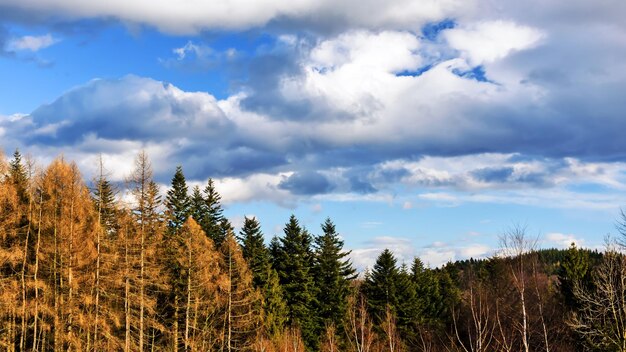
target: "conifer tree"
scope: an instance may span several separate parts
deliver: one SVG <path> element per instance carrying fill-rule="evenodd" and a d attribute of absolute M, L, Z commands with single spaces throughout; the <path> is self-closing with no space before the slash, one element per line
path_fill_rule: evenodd
<path fill-rule="evenodd" d="M 253 285 L 262 292 L 263 296 L 262 306 L 264 314 L 263 324 L 264 328 L 264 333 L 270 337 L 276 336 L 284 327 L 285 319 L 287 308 L 283 298 L 283 294 L 276 271 L 272 268 L 270 254 L 268 249 L 264 244 L 264 238 L 260 229 L 260 225 L 257 219 L 245 217 L 243 226 L 240 232 L 239 238 L 242 244 L 242 255 L 247 262 L 253 277 Z"/>
<path fill-rule="evenodd" d="M 20 218 L 14 214 L 19 213 L 20 205 L 19 197 L 15 185 L 10 176 L 6 178 L 9 166 L 0 151 L 0 347 L 5 350 L 10 351 L 15 349 L 16 342 L 19 338 L 20 332 L 18 321 L 20 315 L 16 302 L 20 302 L 20 283 L 18 275 L 24 254 L 18 231 Z"/>
<path fill-rule="evenodd" d="M 574 309 L 579 306 L 579 305 L 574 294 L 574 286 L 578 285 L 583 289 L 588 290 L 591 285 L 591 281 L 589 265 L 589 257 L 588 252 L 578 249 L 574 243 L 572 243 L 559 267 L 558 271 L 559 287 L 565 303 L 570 309 Z"/>
<path fill-rule="evenodd" d="M 41 308 L 42 332 L 47 331 L 51 334 L 41 338 L 48 344 L 41 349 L 52 349 L 81 350 L 89 348 L 90 334 L 93 330 L 93 302 L 91 289 L 95 283 L 92 273 L 96 259 L 95 236 L 97 230 L 95 217 L 88 190 L 82 181 L 76 165 L 67 163 L 62 159 L 57 159 L 50 164 L 44 175 L 41 186 L 45 201 L 43 205 L 42 242 L 41 250 L 42 268 L 41 277 L 50 289 L 43 294 Z"/>
<path fill-rule="evenodd" d="M 31 194 L 32 165 L 28 164 L 28 169 L 23 163 L 21 155 L 16 148 L 9 166 L 6 182 L 12 184 L 15 195 L 13 211 L 15 226 L 11 230 L 16 238 L 21 244 L 22 263 L 16 269 L 15 274 L 20 276 L 21 295 L 20 300 L 21 309 L 20 314 L 20 328 L 19 349 L 25 349 L 27 341 L 27 325 L 31 324 L 30 318 L 27 313 L 27 305 L 29 305 L 30 291 L 28 287 L 30 276 L 28 272 L 29 268 L 29 262 L 32 257 L 30 250 L 32 246 L 32 237 L 31 235 L 32 225 L 29 219 L 32 218 L 33 204 Z"/>
<path fill-rule="evenodd" d="M 97 177 L 93 180 L 92 197 L 94 203 L 94 207 L 98 213 L 99 224 L 103 229 L 104 233 L 110 236 L 114 233 L 117 225 L 117 212 L 116 195 L 117 191 L 108 178 L 104 168 L 102 159 L 100 156 L 99 165 L 99 171 Z"/>
<path fill-rule="evenodd" d="M 350 281 L 356 278 L 356 271 L 352 266 L 350 260 L 345 258 L 351 253 L 343 251 L 343 243 L 336 231 L 335 226 L 328 217 L 322 225 L 323 234 L 315 238 L 316 249 L 314 270 L 318 296 L 317 299 L 318 305 L 317 314 L 321 320 L 322 326 L 334 326 L 338 329 L 342 329 L 342 321 L 346 313 L 347 298 L 350 293 Z"/>
<path fill-rule="evenodd" d="M 219 226 L 215 235 L 214 241 L 216 245 L 217 246 L 221 246 L 221 245 L 226 238 L 229 232 L 233 232 L 234 231 L 234 227 L 232 225 L 229 220 L 224 217 L 223 217 L 219 224 Z"/>
<path fill-rule="evenodd" d="M 113 325 L 119 317 L 115 308 L 116 302 L 114 297 L 118 297 L 119 291 L 116 291 L 117 286 L 115 277 L 117 273 L 116 250 L 115 243 L 117 235 L 119 211 L 116 202 L 114 189 L 107 177 L 104 168 L 102 157 L 100 157 L 98 163 L 98 174 L 93 183 L 92 198 L 97 219 L 96 240 L 96 258 L 94 292 L 94 305 L 93 314 L 94 318 L 93 337 L 93 349 L 97 351 L 112 346 L 108 343 L 113 339 L 105 337 L 112 334 Z"/>
<path fill-rule="evenodd" d="M 200 226 L 207 212 L 207 207 L 203 196 L 199 186 L 194 186 L 190 199 L 190 215 Z"/>
<path fill-rule="evenodd" d="M 125 351 L 134 350 L 144 351 L 149 340 L 150 350 L 155 348 L 154 344 L 155 336 L 163 331 L 163 322 L 157 309 L 158 294 L 165 291 L 166 282 L 161 272 L 163 263 L 160 247 L 164 232 L 162 218 L 158 211 L 161 201 L 158 187 L 153 178 L 153 172 L 151 164 L 145 151 L 140 151 L 135 160 L 135 167 L 128 179 L 131 193 L 134 199 L 134 205 L 131 210 L 132 220 L 128 218 L 123 234 L 119 239 L 118 247 L 125 267 L 124 297 L 125 315 Z M 136 327 L 137 333 L 130 330 Z M 131 340 L 133 336 L 137 338 Z"/>
<path fill-rule="evenodd" d="M 411 280 L 411 276 L 406 265 L 402 265 L 394 283 L 397 297 L 394 304 L 389 306 L 389 312 L 387 312 L 385 317 L 389 324 L 389 317 L 386 315 L 390 313 L 395 316 L 395 324 L 398 331 L 406 343 L 416 343 L 416 327 L 420 321 L 420 316 L 418 298 L 416 291 L 415 283 Z"/>
<path fill-rule="evenodd" d="M 167 209 L 168 223 L 168 231 L 172 234 L 180 229 L 189 216 L 191 209 L 191 202 L 188 193 L 188 189 L 183 171 L 181 166 L 178 166 L 171 182 L 171 187 L 167 192 L 165 203 Z"/>
<path fill-rule="evenodd" d="M 398 300 L 397 289 L 396 284 L 399 278 L 399 270 L 397 266 L 397 260 L 393 254 L 389 249 L 385 249 L 377 258 L 374 266 L 371 271 L 367 272 L 365 278 L 362 288 L 364 294 L 367 300 L 369 311 L 375 322 L 380 323 L 385 316 L 387 307 L 396 308 Z"/>
<path fill-rule="evenodd" d="M 285 300 L 289 308 L 288 323 L 293 327 L 299 327 L 308 348 L 313 350 L 317 347 L 318 337 L 316 333 L 318 326 L 312 308 L 316 303 L 316 295 L 312 272 L 313 255 L 311 245 L 312 240 L 307 231 L 301 228 L 296 218 L 293 214 L 284 228 L 284 236 L 280 240 L 280 246 L 275 261 L 276 267 L 284 293 Z"/>
<path fill-rule="evenodd" d="M 415 286 L 417 299 L 418 323 L 433 326 L 440 325 L 446 307 L 440 283 L 435 273 L 430 269 L 425 267 L 421 259 L 415 256 L 411 269 L 411 278 Z"/>
<path fill-rule="evenodd" d="M 239 239 L 241 243 L 243 256 L 247 262 L 251 271 L 253 274 L 253 281 L 256 287 L 262 287 L 267 281 L 268 268 L 271 266 L 270 259 L 270 254 L 264 243 L 263 233 L 261 232 L 260 225 L 257 219 L 253 217 L 252 218 L 244 217 L 244 224 L 240 232 Z"/>
<path fill-rule="evenodd" d="M 268 268 L 267 280 L 261 289 L 263 296 L 263 334 L 270 338 L 274 338 L 283 332 L 286 322 L 288 314 L 288 309 L 287 304 L 284 298 L 284 292 L 282 287 L 280 284 L 278 273 L 272 268 Z"/>
<path fill-rule="evenodd" d="M 279 264 L 281 253 L 281 242 L 279 237 L 275 235 L 276 236 L 273 236 L 268 247 L 269 252 L 270 254 L 270 258 L 272 266 L 275 270 L 278 270 L 280 263 Z"/>
<path fill-rule="evenodd" d="M 217 191 L 213 180 L 209 178 L 206 186 L 203 191 L 204 195 L 204 215 L 199 223 L 209 238 L 213 240 L 216 245 L 219 245 L 224 238 L 224 228 L 221 226 L 224 219 L 222 206 L 221 203 L 221 196 Z"/>
<path fill-rule="evenodd" d="M 169 333 L 168 350 L 199 351 L 215 351 L 220 349 L 224 340 L 223 316 L 219 312 L 223 312 L 224 300 L 220 300 L 218 296 L 218 290 L 225 292 L 229 285 L 227 278 L 220 271 L 220 257 L 212 242 L 204 233 L 199 225 L 190 217 L 183 225 L 179 231 L 169 238 L 168 244 L 171 248 L 170 254 L 172 255 L 170 265 L 175 264 L 179 277 L 171 281 L 173 294 L 169 297 L 168 304 L 172 312 L 172 319 L 166 327 Z"/>
<path fill-rule="evenodd" d="M 28 187 L 28 180 L 29 178 L 28 173 L 22 161 L 22 157 L 18 149 L 16 149 L 13 155 L 13 158 L 10 163 L 8 178 L 10 182 L 14 185 L 20 204 L 27 204 L 29 200 Z"/>
<path fill-rule="evenodd" d="M 225 303 L 225 325 L 223 350 L 227 352 L 250 349 L 260 332 L 262 314 L 261 313 L 261 293 L 253 286 L 253 277 L 243 257 L 240 247 L 231 231 L 228 231 L 226 237 L 222 243 L 220 249 L 223 259 L 221 270 L 227 279 L 227 284 L 223 299 Z"/>

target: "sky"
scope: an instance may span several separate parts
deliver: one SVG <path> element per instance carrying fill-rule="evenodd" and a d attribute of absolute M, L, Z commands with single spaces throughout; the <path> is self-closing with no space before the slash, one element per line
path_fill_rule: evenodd
<path fill-rule="evenodd" d="M 519 225 L 543 247 L 567 248 L 572 241 L 587 248 L 601 248 L 606 235 L 618 235 L 615 226 L 626 197 L 626 2 L 619 0 L 530 0 L 522 2 L 513 0 L 292 0 L 146 1 L 0 0 L 0 147 L 9 155 L 17 148 L 43 165 L 60 155 L 77 162 L 86 178 L 92 177 L 100 154 L 113 181 L 122 182 L 131 171 L 136 153 L 145 149 L 152 162 L 157 180 L 165 191 L 178 164 L 182 166 L 190 186 L 203 186 L 209 177 L 214 178 L 228 217 L 237 228 L 246 216 L 256 216 L 267 239 L 280 234 L 291 213 L 313 234 L 320 234 L 320 224 L 330 216 L 359 270 L 370 266 L 384 247 L 393 250 L 401 263 L 410 263 L 415 255 L 433 267 L 452 260 L 489 257 L 498 253 L 500 235 Z"/>

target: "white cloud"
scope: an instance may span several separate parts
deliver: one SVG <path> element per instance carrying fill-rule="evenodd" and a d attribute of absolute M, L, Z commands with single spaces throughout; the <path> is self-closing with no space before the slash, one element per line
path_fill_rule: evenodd
<path fill-rule="evenodd" d="M 350 257 L 355 267 L 359 270 L 365 270 L 365 268 L 372 268 L 377 258 L 384 249 L 389 249 L 394 255 L 397 260 L 398 266 L 402 265 L 404 263 L 410 267 L 410 265 L 415 255 L 415 249 L 410 239 L 398 237 L 384 236 L 381 236 L 370 239 L 364 243 L 364 247 L 360 248 L 352 249 Z"/>
<path fill-rule="evenodd" d="M 538 44 L 541 39 L 545 36 L 540 30 L 511 22 L 503 21 L 490 21 L 486 22 L 480 22 L 444 31 L 443 35 L 452 47 L 463 52 L 466 57 L 475 65 L 492 62 L 503 58 L 513 52 L 528 49 Z"/>
<path fill-rule="evenodd" d="M 582 247 L 585 243 L 584 239 L 580 238 L 573 234 L 567 234 L 552 232 L 554 233 L 549 233 L 545 235 L 544 239 L 547 244 L 552 246 L 556 246 L 558 248 L 569 248 L 573 242 L 578 248 Z"/>
<path fill-rule="evenodd" d="M 487 258 L 493 251 L 491 247 L 480 243 L 471 243 L 461 246 L 443 242 L 437 241 L 431 244 L 431 245 L 418 249 L 416 255 L 427 265 L 431 267 L 439 267 L 447 263 L 470 258 L 479 259 Z"/>
<path fill-rule="evenodd" d="M 472 245 L 465 247 L 461 248 L 459 252 L 459 254 L 465 258 L 479 258 L 483 257 L 490 252 L 491 248 L 489 246 L 482 244 L 472 244 Z"/>
<path fill-rule="evenodd" d="M 205 2 L 183 2 L 171 0 L 135 0 L 131 2 L 119 0 L 80 2 L 68 0 L 22 0 L 18 2 L 10 0 L 0 0 L 1 5 L 50 16 L 65 17 L 74 19 L 99 17 L 106 18 L 116 18 L 124 22 L 152 25 L 164 31 L 181 34 L 197 33 L 207 29 L 242 29 L 262 26 L 273 20 L 285 19 L 313 23 L 322 26 L 332 23 L 338 26 L 352 26 L 370 28 L 417 28 L 425 22 L 452 16 L 463 11 L 469 1 L 449 0 L 402 0 L 391 2 L 382 2 L 374 0 L 348 0 L 339 2 L 328 0 L 261 0 L 251 2 L 247 0 L 229 0 Z"/>
<path fill-rule="evenodd" d="M 398 266 L 405 264 L 410 268 L 411 263 L 415 257 L 419 257 L 423 263 L 433 268 L 441 266 L 451 261 L 473 258 L 475 259 L 486 258 L 493 253 L 492 248 L 486 245 L 478 243 L 471 243 L 464 245 L 454 245 L 450 243 L 438 241 L 434 242 L 429 245 L 421 247 L 416 247 L 413 240 L 407 238 L 386 236 L 380 236 L 367 241 L 360 247 L 352 250 L 351 259 L 356 268 L 363 270 L 367 268 L 371 269 L 375 263 L 376 259 L 384 249 L 388 249 L 393 253 L 397 260 Z"/>
<path fill-rule="evenodd" d="M 222 195 L 222 201 L 226 204 L 238 202 L 245 202 L 260 199 L 270 200 L 280 204 L 288 204 L 295 199 L 289 192 L 278 187 L 285 174 L 255 174 L 247 177 L 237 178 L 232 177 L 218 178 L 214 179 L 217 191 Z"/>
<path fill-rule="evenodd" d="M 7 45 L 9 51 L 23 51 L 25 50 L 35 52 L 53 45 L 61 40 L 55 38 L 50 34 L 46 34 L 39 36 L 24 36 L 19 38 L 11 39 Z"/>
<path fill-rule="evenodd" d="M 182 47 L 172 49 L 172 52 L 177 55 L 178 60 L 182 60 L 186 57 L 188 53 L 193 53 L 198 56 L 204 56 L 209 55 L 213 53 L 212 49 L 208 47 L 195 44 L 191 41 L 189 41 Z"/>

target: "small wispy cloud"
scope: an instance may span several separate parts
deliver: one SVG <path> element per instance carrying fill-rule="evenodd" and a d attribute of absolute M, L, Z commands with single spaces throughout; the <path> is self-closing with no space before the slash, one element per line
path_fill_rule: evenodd
<path fill-rule="evenodd" d="M 190 54 L 194 54 L 199 57 L 205 57 L 214 53 L 213 49 L 207 46 L 201 45 L 196 44 L 189 40 L 184 46 L 177 48 L 172 49 L 172 52 L 177 56 L 178 60 L 182 60 L 186 58 Z"/>
<path fill-rule="evenodd" d="M 50 33 L 44 35 L 38 36 L 29 36 L 31 35 L 24 36 L 10 40 L 7 45 L 8 50 L 13 51 L 27 51 L 36 52 L 40 50 L 51 46 L 59 42 L 61 40 L 53 37 Z"/>

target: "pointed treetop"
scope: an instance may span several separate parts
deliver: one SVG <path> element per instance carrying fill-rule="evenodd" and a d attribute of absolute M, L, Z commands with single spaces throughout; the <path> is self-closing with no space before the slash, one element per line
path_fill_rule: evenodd
<path fill-rule="evenodd" d="M 181 166 L 177 166 L 176 171 L 172 179 L 171 187 L 167 192 L 166 201 L 166 205 L 168 213 L 168 226 L 172 232 L 180 229 L 189 216 L 190 208 L 190 199 L 188 195 L 188 189 L 183 171 Z"/>
<path fill-rule="evenodd" d="M 22 161 L 22 157 L 18 149 L 16 149 L 13 155 L 13 159 L 9 162 L 9 178 L 11 183 L 15 186 L 19 196 L 22 203 L 28 203 L 28 194 L 27 190 L 28 186 L 28 174 L 24 166 Z"/>

